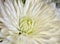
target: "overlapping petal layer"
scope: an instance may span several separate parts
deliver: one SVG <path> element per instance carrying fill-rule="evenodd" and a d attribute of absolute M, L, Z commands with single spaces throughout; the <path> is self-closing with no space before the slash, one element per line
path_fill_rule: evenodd
<path fill-rule="evenodd" d="M 0 37 L 0 39 L 2 35 L 3 37 L 2 38 L 3 42 L 0 43 L 3 44 L 59 44 L 60 39 L 59 41 L 60 33 L 59 35 L 60 31 L 60 21 L 55 20 L 56 18 L 55 11 L 53 7 L 49 4 L 45 3 L 44 1 L 36 0 L 26 0 L 25 4 L 23 4 L 21 0 L 16 0 L 18 1 L 14 0 L 13 1 L 11 0 L 6 0 L 3 5 L 0 1 L 0 10 L 1 14 L 0 15 L 3 17 L 0 17 L 0 22 L 1 20 L 2 24 L 0 24 L 1 31 L 0 32 L 1 33 Z M 3 27 L 2 25 L 3 23 Z"/>

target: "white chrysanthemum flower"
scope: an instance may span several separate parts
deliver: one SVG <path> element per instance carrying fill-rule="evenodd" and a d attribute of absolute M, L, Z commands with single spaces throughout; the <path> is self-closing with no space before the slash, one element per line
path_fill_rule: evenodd
<path fill-rule="evenodd" d="M 60 44 L 59 40 L 60 42 L 60 37 L 59 39 L 60 35 L 59 32 L 60 34 L 60 22 L 55 20 L 56 18 L 55 19 L 56 15 L 55 17 L 55 11 L 53 7 L 51 7 L 51 5 L 44 2 L 45 1 L 35 0 L 26 0 L 25 4 L 23 4 L 21 0 L 16 0 L 18 1 L 14 0 L 13 1 L 11 0 L 6 0 L 3 5 L 0 1 L 0 12 L 1 12 L 0 16 L 1 14 L 0 21 L 1 22 L 3 23 L 0 23 L 0 44 Z"/>

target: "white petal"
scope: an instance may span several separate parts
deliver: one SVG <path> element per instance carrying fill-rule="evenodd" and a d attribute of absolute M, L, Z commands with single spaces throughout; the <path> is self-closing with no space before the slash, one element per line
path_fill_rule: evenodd
<path fill-rule="evenodd" d="M 21 0 L 18 0 L 18 5 L 21 13 L 23 13 L 23 4 Z"/>
<path fill-rule="evenodd" d="M 2 21 L 3 22 L 6 27 L 7 25 L 7 28 L 17 33 L 18 32 L 17 28 L 12 25 L 1 18 L 0 17 L 0 21 Z"/>
<path fill-rule="evenodd" d="M 17 17 L 16 12 L 16 11 L 13 4 L 11 0 L 7 0 L 5 3 L 9 4 L 7 5 L 11 10 L 13 16 L 17 19 L 16 15 Z"/>

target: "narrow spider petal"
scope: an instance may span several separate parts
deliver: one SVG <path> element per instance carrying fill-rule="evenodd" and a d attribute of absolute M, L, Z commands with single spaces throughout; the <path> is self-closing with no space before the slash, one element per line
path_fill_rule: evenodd
<path fill-rule="evenodd" d="M 16 31 L 14 32 L 18 32 L 18 30 L 12 25 L 8 23 L 4 20 L 1 18 L 0 17 L 0 21 L 2 21 L 7 27 L 8 28 L 11 30 Z M 9 25 L 8 26 L 8 24 L 9 24 Z"/>
<path fill-rule="evenodd" d="M 23 4 L 21 0 L 18 0 L 18 4 L 21 14 L 23 14 Z"/>
<path fill-rule="evenodd" d="M 14 5 L 16 10 L 17 17 L 18 19 L 17 19 L 19 23 L 19 19 L 21 13 L 17 2 L 16 1 L 16 0 L 14 1 Z"/>
<path fill-rule="evenodd" d="M 24 6 L 25 6 L 24 9 L 24 13 L 26 16 L 26 13 L 28 9 L 30 2 L 30 0 L 27 0 Z"/>
<path fill-rule="evenodd" d="M 11 0 L 7 0 L 7 2 L 6 2 L 10 8 L 12 12 L 12 15 L 17 19 L 16 15 L 17 17 L 15 9 Z"/>
<path fill-rule="evenodd" d="M 7 8 L 4 9 L 6 10 L 8 16 L 11 16 L 9 17 L 9 22 L 15 26 L 18 26 L 18 23 L 17 23 L 18 21 L 17 20 L 13 18 L 13 16 L 11 15 L 10 11 Z M 14 21 L 14 22 L 13 21 Z M 16 21 L 17 21 L 17 22 Z M 11 22 L 12 22 L 12 23 Z"/>

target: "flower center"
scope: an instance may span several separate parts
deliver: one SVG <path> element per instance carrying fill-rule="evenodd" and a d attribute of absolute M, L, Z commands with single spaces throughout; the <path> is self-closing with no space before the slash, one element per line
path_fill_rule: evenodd
<path fill-rule="evenodd" d="M 20 24 L 19 22 L 20 29 L 22 33 L 27 33 L 25 34 L 32 32 L 30 31 L 32 28 L 32 19 L 27 17 L 24 17 L 20 19 Z"/>

